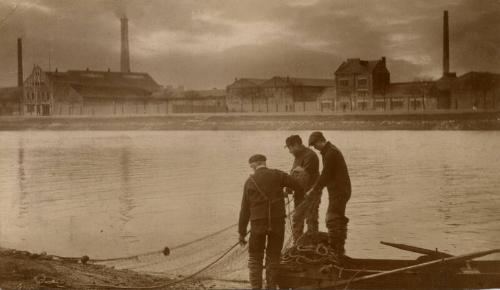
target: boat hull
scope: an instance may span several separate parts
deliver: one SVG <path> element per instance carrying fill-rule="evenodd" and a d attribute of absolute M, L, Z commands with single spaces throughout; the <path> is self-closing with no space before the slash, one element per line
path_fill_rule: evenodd
<path fill-rule="evenodd" d="M 453 263 L 435 266 L 420 270 L 401 272 L 379 278 L 347 284 L 349 289 L 477 289 L 500 288 L 500 261 L 471 261 L 469 262 Z M 371 259 L 352 259 L 341 268 L 333 268 L 326 272 L 320 272 L 322 265 L 308 265 L 292 268 L 282 265 L 278 273 L 278 283 L 281 288 L 298 288 L 302 287 L 319 288 L 335 288 L 327 287 L 336 281 L 353 279 L 376 273 L 418 264 L 423 262 L 419 259 L 415 260 L 393 260 Z M 346 285 L 337 287 L 344 290 Z"/>

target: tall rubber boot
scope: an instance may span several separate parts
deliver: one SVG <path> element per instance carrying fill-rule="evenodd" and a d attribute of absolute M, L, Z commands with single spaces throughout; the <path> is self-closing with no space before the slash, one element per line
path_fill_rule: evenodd
<path fill-rule="evenodd" d="M 249 279 L 251 287 L 251 289 L 262 289 L 263 279 L 262 280 L 263 269 L 262 260 L 263 262 L 263 257 L 254 257 L 250 256 L 249 259 L 248 265 L 249 271 Z"/>
<path fill-rule="evenodd" d="M 335 237 L 329 237 L 329 240 L 330 246 L 334 253 L 338 258 L 341 258 L 345 256 L 345 239 L 337 236 L 333 236 Z"/>
<path fill-rule="evenodd" d="M 345 217 L 339 217 L 332 220 L 328 225 L 329 243 L 331 248 L 339 259 L 342 259 L 345 255 L 345 243 L 347 236 L 347 227 L 348 219 Z"/>
<path fill-rule="evenodd" d="M 266 288 L 264 289 L 277 289 L 277 285 L 276 276 L 277 268 L 275 264 L 270 264 L 266 266 Z"/>

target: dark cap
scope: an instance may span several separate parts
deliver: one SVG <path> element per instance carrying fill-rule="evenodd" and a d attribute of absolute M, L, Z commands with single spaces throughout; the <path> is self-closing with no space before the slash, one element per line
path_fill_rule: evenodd
<path fill-rule="evenodd" d="M 298 135 L 292 135 L 285 139 L 287 140 L 285 141 L 286 145 L 285 147 L 293 146 L 294 145 L 302 145 L 303 143 L 301 137 Z"/>
<path fill-rule="evenodd" d="M 260 154 L 256 154 L 254 155 L 249 158 L 249 162 L 250 164 L 255 162 L 259 162 L 266 161 L 266 157 L 264 155 Z"/>
<path fill-rule="evenodd" d="M 322 133 L 323 132 L 316 131 L 310 134 L 308 142 L 309 146 L 315 145 L 314 144 L 319 141 L 324 141 L 326 140 Z"/>

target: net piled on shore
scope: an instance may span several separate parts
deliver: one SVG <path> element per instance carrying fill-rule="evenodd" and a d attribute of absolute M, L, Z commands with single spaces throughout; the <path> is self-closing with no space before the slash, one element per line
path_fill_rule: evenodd
<path fill-rule="evenodd" d="M 163 251 L 159 251 L 115 259 L 93 260 L 91 262 L 97 264 L 113 267 L 120 269 L 127 269 L 150 274 L 155 274 L 175 279 L 182 279 L 196 273 L 196 279 L 208 279 L 228 281 L 239 281 L 244 282 L 248 281 L 248 271 L 247 267 L 248 251 L 248 245 L 244 247 L 236 246 L 237 238 L 237 224 L 233 224 L 222 229 L 214 233 L 180 245 L 170 248 L 167 256 Z M 288 217 L 286 221 L 285 241 L 284 250 L 291 244 L 292 239 L 290 219 Z"/>

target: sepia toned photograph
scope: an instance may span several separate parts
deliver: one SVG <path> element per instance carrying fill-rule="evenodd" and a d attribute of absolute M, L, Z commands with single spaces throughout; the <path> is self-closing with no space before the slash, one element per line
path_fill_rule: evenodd
<path fill-rule="evenodd" d="M 268 289 L 403 290 L 500 289 L 500 0 L 0 0 L 0 290 L 82 289 Z"/>

